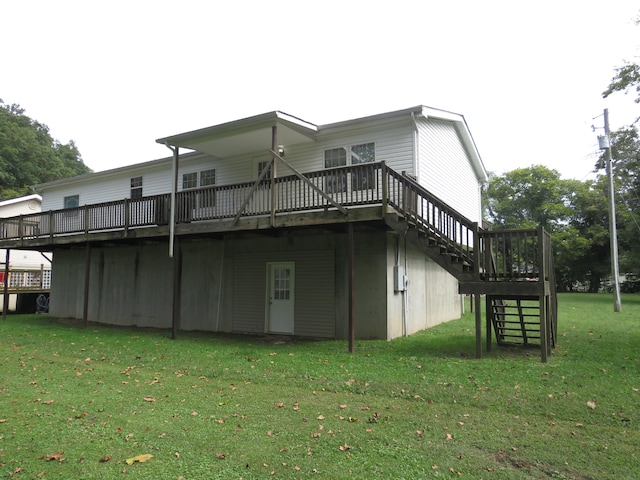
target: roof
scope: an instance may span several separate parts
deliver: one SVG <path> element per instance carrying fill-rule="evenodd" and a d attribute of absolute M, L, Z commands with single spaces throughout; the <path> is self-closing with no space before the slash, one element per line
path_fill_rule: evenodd
<path fill-rule="evenodd" d="M 410 120 L 419 116 L 453 122 L 469 156 L 472 165 L 480 182 L 487 182 L 488 176 L 465 119 L 463 115 L 444 110 L 419 105 L 411 108 L 322 125 L 316 125 L 280 111 L 274 111 L 217 125 L 157 139 L 156 142 L 167 146 L 184 148 L 195 152 L 186 155 L 198 155 L 198 151 L 219 158 L 259 151 L 272 144 L 273 126 L 277 127 L 276 145 L 286 145 L 312 143 L 320 136 L 330 134 L 340 130 L 403 120 Z M 163 165 L 171 161 L 170 157 L 94 173 L 90 173 L 67 179 L 62 179 L 33 186 L 34 191 L 41 192 L 49 188 L 70 183 L 147 169 Z"/>
<path fill-rule="evenodd" d="M 277 126 L 277 144 L 299 144 L 314 141 L 318 126 L 279 111 L 275 111 L 206 128 L 158 139 L 155 142 L 176 147 L 182 147 L 206 153 L 219 158 L 232 154 L 236 155 L 258 150 L 272 144 L 272 127 Z"/>
<path fill-rule="evenodd" d="M 30 195 L 24 196 L 6 200 L 4 201 L 0 201 L 0 207 L 2 207 L 23 202 L 28 202 L 34 200 L 40 202 L 42 201 L 42 197 L 40 195 L 36 194 L 32 194 Z"/>

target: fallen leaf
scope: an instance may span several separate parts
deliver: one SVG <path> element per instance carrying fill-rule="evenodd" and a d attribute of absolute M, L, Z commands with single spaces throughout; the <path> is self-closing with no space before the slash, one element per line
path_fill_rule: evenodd
<path fill-rule="evenodd" d="M 63 452 L 57 452 L 59 453 L 44 455 L 37 458 L 48 462 L 53 461 L 57 461 L 61 462 L 65 460 L 63 456 Z"/>
<path fill-rule="evenodd" d="M 108 456 L 100 458 L 99 461 L 99 463 L 104 463 L 108 462 L 112 459 L 112 455 L 108 455 Z"/>
<path fill-rule="evenodd" d="M 0 423 L 5 423 L 9 420 L 6 419 L 0 419 Z"/>
<path fill-rule="evenodd" d="M 347 405 L 345 404 L 340 404 L 339 407 L 341 409 L 346 409 Z"/>
<path fill-rule="evenodd" d="M 142 463 L 146 462 L 152 458 L 153 458 L 153 454 L 141 454 L 143 455 L 138 455 L 134 457 L 127 459 L 126 462 L 129 466 L 136 462 Z"/>
<path fill-rule="evenodd" d="M 47 400 L 42 403 L 46 405 L 50 405 L 55 402 L 54 401 L 54 400 Z"/>
<path fill-rule="evenodd" d="M 344 443 L 346 444 L 339 446 L 339 450 L 343 451 L 350 450 L 351 448 L 348 444 Z"/>
<path fill-rule="evenodd" d="M 448 441 L 453 439 L 452 435 L 449 433 L 447 433 L 445 439 L 446 440 Z"/>
<path fill-rule="evenodd" d="M 221 453 L 217 453 L 219 454 L 216 454 L 216 458 L 221 459 L 226 459 L 226 455 Z"/>
<path fill-rule="evenodd" d="M 596 403 L 593 401 L 588 401 L 587 403 L 587 407 L 589 407 L 591 409 L 595 409 L 596 407 Z"/>
<path fill-rule="evenodd" d="M 154 397 L 144 397 L 144 401 L 147 402 L 155 402 L 156 400 L 156 398 Z"/>

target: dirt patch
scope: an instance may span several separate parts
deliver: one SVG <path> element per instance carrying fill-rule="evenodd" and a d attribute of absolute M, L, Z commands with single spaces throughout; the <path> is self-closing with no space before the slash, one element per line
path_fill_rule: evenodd
<path fill-rule="evenodd" d="M 509 454 L 503 451 L 499 451 L 494 457 L 496 464 L 508 465 L 519 470 L 527 472 L 531 478 L 541 480 L 549 478 L 554 479 L 579 480 L 595 480 L 596 477 L 588 476 L 579 473 L 568 471 L 558 469 L 550 465 L 543 463 L 533 462 L 525 458 L 518 456 Z"/>

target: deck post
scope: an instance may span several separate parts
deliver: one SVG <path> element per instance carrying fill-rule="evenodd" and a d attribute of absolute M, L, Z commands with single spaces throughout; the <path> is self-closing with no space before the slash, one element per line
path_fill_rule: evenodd
<path fill-rule="evenodd" d="M 272 144 L 271 148 L 272 156 L 272 169 L 270 182 L 271 184 L 271 227 L 275 226 L 276 204 L 277 195 L 276 188 L 276 182 L 277 156 L 272 152 L 276 152 L 277 148 L 277 126 L 273 124 L 272 129 Z"/>
<path fill-rule="evenodd" d="M 388 207 L 389 196 L 388 187 L 388 176 L 387 167 L 385 161 L 381 161 L 381 171 L 382 193 L 382 216 L 386 215 Z"/>
<path fill-rule="evenodd" d="M 494 312 L 492 302 L 493 304 L 493 299 L 487 293 L 486 298 L 486 309 L 485 313 L 486 319 L 486 350 L 487 352 L 491 351 L 492 345 L 492 324 Z"/>
<path fill-rule="evenodd" d="M 174 253 L 175 228 L 176 224 L 176 199 L 178 184 L 179 160 L 179 146 L 172 147 L 168 144 L 164 144 L 173 151 L 172 173 L 173 175 L 172 181 L 172 185 L 170 199 L 169 239 L 169 257 L 173 257 Z"/>
<path fill-rule="evenodd" d="M 181 295 L 181 284 L 182 262 L 181 248 L 180 244 L 179 237 L 175 238 L 173 261 L 173 284 L 172 307 L 172 339 L 176 339 L 180 325 Z"/>
<path fill-rule="evenodd" d="M 355 274 L 354 243 L 354 231 L 353 222 L 348 222 L 348 255 L 349 263 L 348 286 L 349 291 L 348 296 L 348 307 L 349 311 L 348 315 L 349 331 L 348 335 L 349 337 L 349 353 L 354 353 L 355 334 L 354 311 L 354 278 Z"/>
<path fill-rule="evenodd" d="M 482 314 L 481 299 L 481 295 L 477 294 L 474 294 L 475 304 L 475 317 L 476 339 L 476 358 L 482 358 Z"/>
<path fill-rule="evenodd" d="M 130 199 L 126 198 L 125 197 L 123 205 L 124 209 L 124 234 L 125 238 L 128 237 L 130 222 Z"/>
<path fill-rule="evenodd" d="M 544 237 L 545 233 L 543 227 L 538 227 L 538 256 L 537 260 L 538 264 L 538 280 L 541 284 L 542 291 L 539 297 L 539 310 L 540 332 L 541 363 L 546 363 L 548 353 L 550 353 L 549 340 L 549 332 L 547 327 L 546 290 L 547 290 L 544 286 L 547 280 L 546 255 Z"/>
<path fill-rule="evenodd" d="M 55 218 L 53 210 L 49 210 L 48 214 L 49 216 L 49 229 L 50 229 L 49 234 L 50 240 L 52 244 L 53 242 L 55 227 Z"/>
<path fill-rule="evenodd" d="M 11 249 L 6 249 L 5 256 L 4 280 L 3 293 L 3 302 L 2 319 L 6 320 L 7 313 L 9 306 L 9 297 L 8 293 L 9 279 L 10 250 Z"/>
<path fill-rule="evenodd" d="M 88 326 L 88 314 L 90 286 L 90 274 L 91 252 L 91 246 L 88 241 L 86 244 L 85 269 L 84 288 L 83 311 L 83 324 L 86 329 Z"/>

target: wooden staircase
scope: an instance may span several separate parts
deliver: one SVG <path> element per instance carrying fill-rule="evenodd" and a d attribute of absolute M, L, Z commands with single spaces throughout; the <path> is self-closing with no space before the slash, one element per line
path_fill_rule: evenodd
<path fill-rule="evenodd" d="M 557 338 L 557 303 L 553 259 L 549 234 L 542 229 L 497 231 L 484 230 L 438 199 L 411 178 L 388 169 L 384 186 L 386 190 L 385 221 L 388 226 L 400 234 L 458 280 L 460 293 L 473 295 L 475 299 L 476 329 L 476 357 L 482 357 L 482 310 L 481 297 L 485 297 L 486 331 L 486 351 L 491 349 L 492 329 L 495 333 L 498 345 L 538 346 L 541 351 L 541 360 L 545 363 Z"/>

